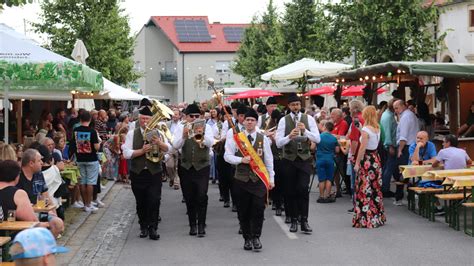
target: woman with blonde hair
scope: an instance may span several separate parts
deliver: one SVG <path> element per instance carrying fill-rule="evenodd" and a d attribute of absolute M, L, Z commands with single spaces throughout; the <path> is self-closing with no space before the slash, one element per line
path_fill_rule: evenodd
<path fill-rule="evenodd" d="M 354 168 L 356 175 L 354 196 L 355 200 L 354 207 L 353 227 L 362 228 L 376 228 L 383 225 L 387 221 L 384 213 L 383 198 L 381 188 L 382 183 L 380 158 L 377 149 L 380 138 L 380 127 L 378 123 L 377 109 L 373 106 L 366 106 L 362 112 L 362 117 L 365 121 L 361 131 L 361 136 L 360 145 Z"/>
<path fill-rule="evenodd" d="M 17 157 L 15 149 L 12 145 L 1 143 L 0 146 L 0 161 L 9 160 L 17 161 Z"/>

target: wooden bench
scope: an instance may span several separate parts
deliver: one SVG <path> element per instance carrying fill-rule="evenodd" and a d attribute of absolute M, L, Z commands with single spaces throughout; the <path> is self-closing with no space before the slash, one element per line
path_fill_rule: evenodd
<path fill-rule="evenodd" d="M 435 221 L 434 209 L 434 205 L 435 201 L 433 195 L 444 192 L 444 188 L 436 188 L 412 187 L 408 187 L 408 197 L 407 195 L 408 202 L 408 207 L 411 211 L 416 212 L 415 194 L 418 195 L 418 214 L 423 216 L 423 217 L 427 218 L 431 221 Z"/>
<path fill-rule="evenodd" d="M 463 203 L 462 204 L 463 208 L 464 220 L 464 232 L 469 235 L 472 236 L 474 236 L 474 202 L 465 202 Z M 468 229 L 467 224 L 467 209 L 470 208 L 471 208 L 471 227 L 472 228 Z"/>
<path fill-rule="evenodd" d="M 470 197 L 470 193 L 465 194 L 463 193 L 447 193 L 445 194 L 436 194 L 435 197 L 441 200 L 445 200 L 445 209 L 447 212 L 445 217 L 446 221 L 449 225 L 451 227 L 458 231 L 460 230 L 459 225 L 459 216 L 458 207 L 461 207 L 460 206 L 459 202 L 463 201 L 466 197 Z"/>
<path fill-rule="evenodd" d="M 11 240 L 11 238 L 9 237 L 0 237 L 0 254 L 2 257 L 2 261 L 3 261 L 7 260 L 9 256 L 8 255 L 8 247 Z M 2 264 L 0 263 L 0 265 L 4 265 Z"/>

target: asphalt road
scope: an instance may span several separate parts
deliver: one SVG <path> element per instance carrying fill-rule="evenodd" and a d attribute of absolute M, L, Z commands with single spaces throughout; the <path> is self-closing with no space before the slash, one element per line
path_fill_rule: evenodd
<path fill-rule="evenodd" d="M 318 195 L 315 191 L 311 193 L 310 215 L 309 222 L 313 229 L 312 235 L 306 235 L 299 232 L 294 234 L 289 232 L 281 217 L 276 217 L 269 207 L 266 211 L 262 238 L 263 250 L 259 252 L 243 251 L 243 238 L 238 233 L 238 224 L 237 215 L 230 210 L 222 207 L 222 202 L 218 201 L 218 186 L 210 184 L 206 237 L 200 238 L 189 236 L 185 205 L 181 201 L 181 192 L 170 189 L 164 182 L 162 197 L 161 214 L 163 220 L 159 226 L 160 241 L 138 238 L 139 228 L 134 210 L 135 204 L 131 190 L 121 184 L 116 184 L 105 200 L 108 206 L 96 215 L 100 215 L 95 225 L 89 224 L 89 235 L 70 259 L 66 260 L 68 264 L 85 265 L 165 265 L 174 264 L 178 265 L 199 264 L 206 265 L 253 264 L 302 265 L 418 265 L 422 264 L 473 265 L 474 238 L 449 228 L 442 218 L 438 218 L 437 222 L 431 222 L 407 210 L 406 206 L 394 206 L 391 199 L 385 200 L 387 223 L 382 227 L 375 229 L 356 229 L 351 226 L 351 215 L 346 212 L 351 206 L 350 199 L 346 196 L 331 204 L 319 204 L 315 202 Z"/>

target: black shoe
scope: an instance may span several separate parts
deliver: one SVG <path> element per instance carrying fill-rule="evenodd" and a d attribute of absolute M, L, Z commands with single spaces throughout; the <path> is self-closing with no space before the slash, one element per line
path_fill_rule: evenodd
<path fill-rule="evenodd" d="M 342 195 L 340 191 L 336 192 L 336 193 L 335 197 L 338 198 L 342 197 Z"/>
<path fill-rule="evenodd" d="M 260 238 L 253 238 L 252 241 L 253 248 L 256 250 L 262 249 L 262 245 L 259 239 Z"/>
<path fill-rule="evenodd" d="M 219 199 L 219 202 L 223 202 L 224 200 L 221 196 Z"/>
<path fill-rule="evenodd" d="M 200 237 L 204 237 L 206 233 L 205 230 L 205 225 L 200 224 L 199 226 L 198 224 L 198 235 L 196 236 Z"/>
<path fill-rule="evenodd" d="M 274 205 L 272 205 L 272 210 L 276 210 L 276 206 Z"/>
<path fill-rule="evenodd" d="M 391 198 L 395 196 L 395 193 L 391 191 L 385 191 L 387 192 L 383 192 L 383 197 L 386 198 Z"/>
<path fill-rule="evenodd" d="M 146 238 L 148 235 L 148 230 L 146 229 L 142 229 L 141 228 L 139 237 L 142 238 Z"/>
<path fill-rule="evenodd" d="M 278 208 L 277 207 L 275 214 L 277 216 L 281 216 L 282 214 L 282 209 Z"/>
<path fill-rule="evenodd" d="M 197 235 L 197 226 L 195 225 L 191 225 L 190 228 L 189 235 L 193 236 Z"/>
<path fill-rule="evenodd" d="M 291 222 L 291 218 L 288 216 L 286 216 L 285 221 L 286 224 L 290 224 Z"/>
<path fill-rule="evenodd" d="M 320 197 L 315 201 L 318 203 L 324 203 L 325 198 Z"/>
<path fill-rule="evenodd" d="M 243 245 L 244 250 L 252 250 L 252 244 L 250 239 L 245 239 L 244 246 Z"/>
<path fill-rule="evenodd" d="M 211 184 L 212 182 L 212 184 L 216 184 L 216 180 L 212 180 Z"/>
<path fill-rule="evenodd" d="M 311 233 L 312 231 L 312 230 L 307 221 L 307 218 L 303 218 L 301 224 L 301 231 L 305 233 Z"/>
<path fill-rule="evenodd" d="M 229 208 L 230 206 L 230 202 L 229 201 L 225 201 L 223 207 L 225 208 Z"/>
<path fill-rule="evenodd" d="M 149 228 L 148 232 L 149 234 L 149 238 L 153 240 L 158 240 L 160 237 L 160 235 L 158 234 L 156 229 L 154 228 Z"/>
<path fill-rule="evenodd" d="M 238 206 L 234 205 L 232 207 L 232 212 L 237 212 L 237 207 Z"/>
<path fill-rule="evenodd" d="M 347 210 L 348 213 L 354 213 L 354 208 Z"/>
<path fill-rule="evenodd" d="M 289 231 L 294 233 L 295 232 L 299 231 L 298 230 L 298 224 L 297 219 L 293 219 L 292 218 L 290 227 Z"/>

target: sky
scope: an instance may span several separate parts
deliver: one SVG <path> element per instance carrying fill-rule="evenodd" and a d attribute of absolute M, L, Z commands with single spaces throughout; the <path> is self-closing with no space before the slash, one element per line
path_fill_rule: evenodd
<path fill-rule="evenodd" d="M 138 32 L 151 16 L 169 16 L 173 15 L 178 16 L 190 15 L 199 16 L 208 16 L 210 23 L 214 22 L 229 23 L 249 23 L 254 15 L 264 13 L 269 0 L 154 0 L 122 0 L 121 6 L 124 10 L 124 14 L 129 15 L 129 22 L 131 27 L 132 33 Z M 39 22 L 38 15 L 40 11 L 40 6 L 36 0 L 34 3 L 19 7 L 10 8 L 6 6 L 4 11 L 0 13 L 0 23 L 5 23 L 19 32 L 24 33 L 29 37 L 43 43 L 42 39 L 32 31 L 32 27 L 27 22 Z M 273 0 L 279 12 L 283 12 L 284 8 L 284 3 L 291 1 L 289 0 Z"/>

